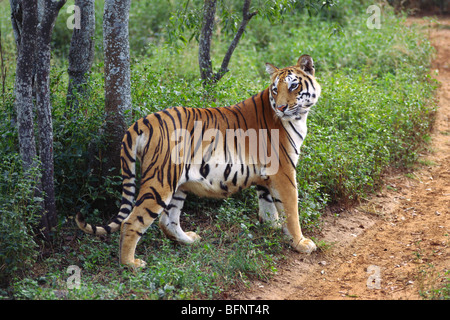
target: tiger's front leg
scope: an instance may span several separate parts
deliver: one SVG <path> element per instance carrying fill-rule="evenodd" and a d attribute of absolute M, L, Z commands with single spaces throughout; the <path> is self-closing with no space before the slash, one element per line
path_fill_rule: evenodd
<path fill-rule="evenodd" d="M 316 246 L 313 241 L 304 237 L 301 230 L 298 212 L 298 196 L 295 175 L 295 170 L 292 173 L 287 175 L 283 174 L 279 174 L 274 176 L 271 176 L 269 184 L 269 189 L 278 212 L 281 215 L 285 215 L 286 223 L 286 228 L 282 228 L 292 237 L 292 245 L 295 250 L 299 252 L 308 254 L 316 250 Z"/>
<path fill-rule="evenodd" d="M 277 209 L 275 205 L 274 200 L 270 193 L 269 189 L 265 186 L 261 185 L 257 185 L 256 188 L 258 196 L 259 208 L 259 218 L 260 222 L 266 222 L 274 228 L 281 228 L 282 226 L 279 219 Z"/>
<path fill-rule="evenodd" d="M 180 222 L 180 216 L 182 207 L 184 202 L 187 195 L 184 191 L 178 190 L 172 198 L 170 203 L 161 215 L 159 222 L 160 227 L 168 238 L 176 241 L 183 244 L 190 244 L 200 240 L 201 237 L 194 232 L 184 232 L 181 227 Z"/>

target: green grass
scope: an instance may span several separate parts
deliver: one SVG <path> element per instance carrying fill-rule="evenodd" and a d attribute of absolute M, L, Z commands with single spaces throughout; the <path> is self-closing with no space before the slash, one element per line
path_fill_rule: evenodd
<path fill-rule="evenodd" d="M 394 16 L 388 8 L 383 12 L 382 28 L 370 30 L 366 27 L 366 2 L 345 0 L 336 7 L 315 17 L 299 12 L 285 17 L 284 21 L 273 25 L 263 20 L 252 20 L 231 61 L 230 70 L 208 96 L 199 79 L 196 43 L 165 45 L 164 38 L 165 7 L 160 3 L 152 13 L 148 9 L 154 1 L 133 2 L 131 25 L 133 119 L 172 106 L 202 107 L 234 104 L 264 89 L 269 82 L 263 62 L 270 62 L 280 67 L 294 64 L 301 54 L 308 53 L 315 59 L 317 80 L 322 84 L 322 96 L 308 119 L 308 135 L 303 146 L 297 172 L 301 220 L 308 236 L 312 236 L 325 206 L 333 202 L 352 202 L 380 189 L 384 170 L 389 166 L 408 167 L 415 163 L 424 144 L 428 141 L 436 106 L 432 96 L 437 85 L 428 75 L 433 49 L 419 26 L 405 27 L 403 17 Z M 18 200 L 0 208 L 10 214 L 1 216 L 6 241 L 16 243 L 16 252 L 31 253 L 24 266 L 18 258 L 14 263 L 7 259 L 14 251 L 1 245 L 0 267 L 7 279 L 0 290 L 0 297 L 22 299 L 173 299 L 218 298 L 224 290 L 252 279 L 268 279 L 274 274 L 289 248 L 288 241 L 281 233 L 257 222 L 256 190 L 250 189 L 225 200 L 200 199 L 189 195 L 182 219 L 183 229 L 198 232 L 203 240 L 192 246 L 179 246 L 167 240 L 155 223 L 138 244 L 137 255 L 149 265 L 143 272 L 133 273 L 118 265 L 118 234 L 99 239 L 81 233 L 74 224 L 73 215 L 79 210 L 93 223 L 105 222 L 117 213 L 120 197 L 117 187 L 121 182 L 120 178 L 105 177 L 93 170 L 102 159 L 101 146 L 106 145 L 105 138 L 98 132 L 104 121 L 103 65 L 101 55 L 101 4 L 97 3 L 96 59 L 89 82 L 90 96 L 76 112 L 68 110 L 64 100 L 67 87 L 67 52 L 70 35 L 65 27 L 68 14 L 61 14 L 55 26 L 51 79 L 51 92 L 55 145 L 55 178 L 59 223 L 51 248 L 39 254 L 39 243 L 29 242 L 33 234 L 31 226 L 25 232 L 5 216 L 24 222 L 28 212 L 25 204 Z M 9 4 L 1 2 L 2 43 L 7 70 L 6 91 L 0 109 L 4 116 L 0 120 L 0 160 L 10 166 L 1 166 L 0 196 L 11 200 L 18 191 L 27 194 L 33 187 L 26 183 L 16 187 L 14 182 L 23 179 L 20 172 L 18 160 L 17 135 L 14 126 L 13 90 L 15 59 L 14 39 L 9 24 Z M 213 40 L 213 62 L 218 67 L 231 39 L 217 33 Z M 81 269 L 81 288 L 69 290 L 67 268 L 73 264 Z M 106 210 L 108 199 L 116 199 L 114 210 Z"/>

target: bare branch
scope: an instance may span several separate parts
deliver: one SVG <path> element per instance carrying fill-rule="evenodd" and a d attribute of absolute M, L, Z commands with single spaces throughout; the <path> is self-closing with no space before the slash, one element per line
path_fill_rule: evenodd
<path fill-rule="evenodd" d="M 239 27 L 225 55 L 220 69 L 214 76 L 214 82 L 218 82 L 228 71 L 228 67 L 231 57 L 239 42 L 243 34 L 248 23 L 258 12 L 257 11 L 249 13 L 251 2 L 251 0 L 245 0 L 243 7 L 243 18 Z"/>

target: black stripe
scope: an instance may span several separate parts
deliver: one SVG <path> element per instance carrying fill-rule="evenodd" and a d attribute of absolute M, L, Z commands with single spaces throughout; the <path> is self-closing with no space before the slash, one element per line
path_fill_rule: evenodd
<path fill-rule="evenodd" d="M 186 164 L 185 167 L 185 177 L 186 181 L 189 181 L 189 172 L 191 164 Z"/>
<path fill-rule="evenodd" d="M 175 120 L 173 116 L 166 110 L 162 110 L 162 112 L 166 114 L 172 121 L 174 129 L 175 128 L 176 128 Z"/>
<path fill-rule="evenodd" d="M 226 118 L 223 113 L 222 114 L 221 108 L 214 108 L 213 110 L 217 112 L 221 115 L 222 119 L 224 119 L 225 121 Z"/>
<path fill-rule="evenodd" d="M 149 129 L 149 138 L 148 136 L 146 144 L 142 152 L 142 153 L 141 157 L 142 156 L 146 154 L 147 154 L 148 150 L 149 150 L 150 142 L 152 138 L 153 134 L 153 127 L 150 126 Z M 148 123 L 148 120 L 147 121 Z"/>
<path fill-rule="evenodd" d="M 181 129 L 182 125 L 182 117 L 178 107 L 174 108 L 174 109 L 177 114 L 177 117 L 179 122 L 179 126 Z"/>
<path fill-rule="evenodd" d="M 232 180 L 233 185 L 236 186 L 237 182 L 237 171 L 236 171 Z"/>
<path fill-rule="evenodd" d="M 257 191 L 261 192 L 260 196 L 259 194 L 259 199 L 262 199 L 270 203 L 273 203 L 273 199 L 270 193 L 269 189 L 263 186 L 257 185 L 256 188 Z"/>
<path fill-rule="evenodd" d="M 228 192 L 228 186 L 222 183 L 224 182 L 220 181 L 220 188 L 225 191 Z"/>
<path fill-rule="evenodd" d="M 122 144 L 122 149 L 123 149 L 125 154 L 127 157 L 131 162 L 135 162 L 136 161 L 134 157 L 129 153 L 128 148 L 124 142 Z"/>
<path fill-rule="evenodd" d="M 245 180 L 243 186 L 244 184 L 244 188 L 246 186 L 249 178 L 250 173 L 249 166 L 247 166 L 247 172 Z"/>
<path fill-rule="evenodd" d="M 121 158 L 121 163 L 122 175 L 123 179 L 130 179 L 135 178 L 135 174 L 133 173 L 132 172 L 126 160 L 122 157 Z"/>
<path fill-rule="evenodd" d="M 262 126 L 262 129 L 267 129 L 267 133 L 269 141 L 271 141 L 271 131 L 268 126 L 267 124 L 266 115 L 265 117 L 265 112 L 262 112 L 262 117 L 264 121 L 264 126 Z M 265 109 L 263 97 L 262 98 L 264 91 L 260 94 L 260 98 L 261 104 L 263 110 Z"/>
<path fill-rule="evenodd" d="M 144 194 L 137 200 L 135 206 L 136 204 L 136 207 L 140 206 L 145 200 L 151 199 L 155 199 L 155 196 L 151 193 L 146 193 Z"/>
<path fill-rule="evenodd" d="M 205 163 L 203 160 L 202 163 L 200 170 L 200 174 L 205 178 L 207 177 L 210 171 L 210 169 L 209 164 L 205 164 Z"/>
<path fill-rule="evenodd" d="M 120 226 L 121 225 L 121 221 L 117 218 L 116 218 L 112 220 L 112 223 L 115 223 Z M 120 220 L 122 220 L 124 219 L 121 217 L 119 217 L 123 219 Z"/>
<path fill-rule="evenodd" d="M 129 149 L 130 148 L 131 150 L 133 143 L 133 142 L 131 134 L 129 131 L 126 131 L 125 135 L 126 137 L 126 141 Z"/>
<path fill-rule="evenodd" d="M 129 196 L 133 196 L 133 198 L 135 194 L 133 193 L 135 192 L 132 192 L 124 188 L 122 191 L 122 193 L 123 193 Z"/>
<path fill-rule="evenodd" d="M 241 127 L 238 114 L 232 109 L 230 107 L 229 111 L 232 112 L 236 119 L 237 123 L 237 127 L 240 128 L 241 128 Z"/>
<path fill-rule="evenodd" d="M 293 125 L 292 122 L 289 122 L 289 123 L 291 127 L 298 136 L 303 140 L 304 140 L 303 136 L 299 133 Z"/>
<path fill-rule="evenodd" d="M 121 204 L 122 205 L 128 205 L 132 206 L 132 203 L 128 200 L 126 198 L 122 197 Z"/>
<path fill-rule="evenodd" d="M 121 207 L 120 212 L 125 214 L 128 215 L 130 214 L 131 210 L 127 208 L 122 208 Z M 123 219 L 123 218 L 119 216 L 119 217 Z"/>
<path fill-rule="evenodd" d="M 169 210 L 173 208 L 179 208 L 177 206 L 173 204 L 169 204 L 166 209 L 167 210 Z"/>
<path fill-rule="evenodd" d="M 174 174 L 172 175 L 174 175 L 172 183 L 172 190 L 175 190 L 177 186 L 178 182 L 178 177 L 179 179 L 177 172 L 178 171 L 177 168 L 181 165 L 173 165 Z"/>
<path fill-rule="evenodd" d="M 150 209 L 146 208 L 145 209 L 149 215 L 152 219 L 156 219 L 158 216 L 158 214 L 154 212 L 153 213 Z"/>
<path fill-rule="evenodd" d="M 135 132 L 139 135 L 140 135 L 144 132 L 143 131 L 139 129 L 138 122 L 137 120 L 134 124 L 133 128 Z"/>
<path fill-rule="evenodd" d="M 289 157 L 288 153 L 283 145 L 281 143 L 281 146 L 283 150 L 283 152 L 285 156 L 286 157 L 288 158 L 290 162 L 294 169 L 296 168 L 296 166 L 293 162 L 291 158 Z"/>
<path fill-rule="evenodd" d="M 309 77 L 308 80 L 314 90 L 315 90 L 315 88 L 311 79 Z"/>
<path fill-rule="evenodd" d="M 231 172 L 231 164 L 227 164 L 226 168 L 224 172 L 224 176 L 225 182 L 228 178 L 228 177 Z"/>
<path fill-rule="evenodd" d="M 246 120 L 244 116 L 240 110 L 241 109 L 237 108 L 236 109 L 241 115 L 245 125 L 245 129 L 247 130 L 248 128 Z M 237 104 L 236 106 L 238 106 Z"/>
<path fill-rule="evenodd" d="M 255 117 L 257 120 L 258 116 L 258 112 L 257 105 L 255 101 L 255 99 L 256 95 L 254 95 L 253 97 L 252 95 L 252 99 L 251 97 L 254 106 L 255 112 Z"/>
<path fill-rule="evenodd" d="M 160 195 L 156 190 L 154 187 L 149 187 L 151 188 L 156 199 L 156 201 L 161 207 L 165 209 L 167 205 L 166 204 L 162 199 Z"/>
<path fill-rule="evenodd" d="M 284 174 L 288 179 L 290 183 L 291 183 L 294 188 L 297 188 L 296 184 L 291 180 L 290 176 L 285 173 Z"/>
<path fill-rule="evenodd" d="M 297 155 L 299 154 L 299 150 L 298 152 L 297 147 L 294 141 L 291 136 L 287 130 L 284 126 L 284 124 L 282 124 L 283 128 L 285 131 L 289 141 L 294 150 Z"/>

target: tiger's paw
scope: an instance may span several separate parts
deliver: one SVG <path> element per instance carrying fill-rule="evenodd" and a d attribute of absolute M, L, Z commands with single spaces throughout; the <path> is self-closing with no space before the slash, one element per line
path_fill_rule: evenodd
<path fill-rule="evenodd" d="M 293 243 L 293 246 L 295 250 L 301 253 L 304 253 L 309 254 L 316 250 L 317 248 L 315 244 L 312 240 L 306 238 L 302 238 L 297 244 Z"/>
<path fill-rule="evenodd" d="M 194 232 L 190 231 L 188 232 L 186 232 L 186 235 L 193 241 L 189 242 L 192 243 L 200 241 L 201 237 Z"/>
<path fill-rule="evenodd" d="M 134 259 L 134 261 L 127 262 L 123 262 L 121 263 L 128 267 L 132 269 L 134 269 L 145 268 L 147 264 L 146 262 L 140 259 Z"/>

